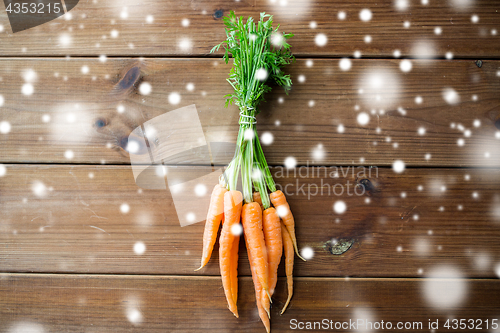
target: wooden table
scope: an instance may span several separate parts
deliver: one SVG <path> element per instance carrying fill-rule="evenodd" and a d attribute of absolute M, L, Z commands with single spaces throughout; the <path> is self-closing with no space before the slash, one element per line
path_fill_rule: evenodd
<path fill-rule="evenodd" d="M 311 324 L 312 331 L 370 331 L 365 325 L 345 327 L 344 322 L 366 320 L 381 331 L 418 331 L 431 331 L 430 322 L 440 321 L 436 332 L 473 331 L 470 320 L 485 332 L 498 332 L 492 324 L 500 320 L 500 58 L 500 2 L 491 0 L 409 1 L 311 1 L 305 0 L 245 1 L 138 1 L 82 0 L 70 13 L 35 28 L 13 34 L 3 6 L 0 10 L 0 199 L 0 332 L 265 332 L 258 317 L 246 251 L 240 243 L 239 320 L 228 311 L 219 275 L 217 250 L 206 268 L 198 272 L 204 222 L 181 228 L 168 190 L 141 190 L 134 181 L 127 146 L 130 131 L 146 121 L 181 107 L 195 104 L 209 139 L 211 130 L 224 126 L 237 130 L 236 107 L 224 108 L 223 96 L 232 90 L 225 80 L 230 68 L 217 55 L 208 55 L 211 47 L 225 38 L 221 17 L 233 10 L 239 15 L 256 17 L 263 11 L 273 14 L 283 30 L 296 34 L 291 42 L 297 62 L 287 68 L 295 83 L 289 96 L 278 88 L 268 95 L 258 118 L 259 132 L 272 132 L 275 142 L 263 148 L 279 185 L 291 184 L 290 206 L 295 214 L 299 248 L 311 247 L 315 256 L 306 262 L 295 260 L 295 294 L 285 315 L 278 314 L 286 299 L 286 282 L 280 278 L 272 307 L 272 332 L 289 332 Z M 277 174 L 289 155 L 297 160 L 297 168 L 288 174 Z M 327 189 L 346 187 L 363 189 L 363 195 L 327 193 Z M 332 209 L 339 200 L 347 205 L 342 215 Z M 211 167 L 187 165 L 178 168 L 187 172 Z M 139 87 L 146 81 L 153 89 L 146 95 Z M 168 97 L 176 91 L 181 101 Z"/>

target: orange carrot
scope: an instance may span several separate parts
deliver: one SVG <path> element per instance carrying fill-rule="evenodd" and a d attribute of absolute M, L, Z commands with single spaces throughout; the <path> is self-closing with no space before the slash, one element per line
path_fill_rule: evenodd
<path fill-rule="evenodd" d="M 290 208 L 282 191 L 278 190 L 270 194 L 270 199 L 274 206 L 277 210 L 281 218 L 284 223 L 289 234 L 292 240 L 297 256 L 306 262 L 306 260 L 300 256 L 297 245 L 295 234 L 295 225 L 294 218 L 291 212 Z"/>
<path fill-rule="evenodd" d="M 268 281 L 268 272 L 267 253 L 262 226 L 262 212 L 259 203 L 254 202 L 243 205 L 242 214 L 242 221 L 246 242 L 247 252 L 251 253 L 252 259 L 249 264 L 255 268 L 260 283 L 267 296 L 271 299 L 269 292 Z"/>
<path fill-rule="evenodd" d="M 220 269 L 223 286 L 229 309 L 238 318 L 237 306 L 233 298 L 232 275 L 231 263 L 233 263 L 232 254 L 233 253 L 232 249 L 235 236 L 232 234 L 231 229 L 233 225 L 239 223 L 241 213 L 243 196 L 240 191 L 229 191 L 224 194 L 224 215 L 225 221 L 222 228 L 219 241 L 220 244 L 219 249 L 219 253 Z"/>
<path fill-rule="evenodd" d="M 280 219 L 275 209 L 271 207 L 267 209 L 263 212 L 263 229 L 266 246 L 268 262 L 268 274 L 269 292 L 272 297 L 278 279 L 277 272 L 281 259 L 283 248 Z M 269 299 L 263 296 L 263 300 L 262 302 L 264 307 L 269 314 L 269 306 L 270 308 Z"/>
<path fill-rule="evenodd" d="M 262 211 L 263 210 L 264 212 L 264 208 L 263 206 L 261 197 L 259 192 L 254 192 L 253 195 L 253 201 L 258 203 L 260 206 Z"/>
<path fill-rule="evenodd" d="M 289 304 L 293 294 L 293 277 L 294 255 L 294 249 L 291 237 L 287 230 L 286 226 L 282 223 L 282 238 L 284 247 L 285 257 L 285 267 L 287 279 L 288 291 L 288 297 L 286 303 L 281 312 L 282 315 Z"/>
<path fill-rule="evenodd" d="M 277 271 L 281 259 L 283 247 L 282 241 L 280 220 L 275 209 L 271 207 L 267 209 L 263 212 L 263 229 L 264 235 L 268 258 L 269 278 L 268 276 L 270 294 L 273 295 L 277 280 Z"/>
<path fill-rule="evenodd" d="M 262 295 L 265 294 L 260 284 L 255 267 L 251 265 L 252 277 L 255 289 L 256 298 L 256 302 L 258 310 L 259 315 L 266 329 L 267 333 L 271 332 L 270 331 L 270 323 L 269 314 L 264 308 L 262 304 Z M 251 252 L 248 252 L 248 256 L 250 263 L 252 260 Z M 245 233 L 245 235 L 245 242 L 249 241 Z M 267 300 L 267 294 L 266 297 Z"/>
<path fill-rule="evenodd" d="M 238 272 L 238 257 L 239 244 L 240 236 L 234 236 L 234 240 L 232 245 L 231 254 L 231 270 L 230 274 L 231 278 L 231 291 L 233 299 L 235 304 L 237 304 L 238 292 L 238 280 L 237 276 Z"/>
<path fill-rule="evenodd" d="M 210 204 L 207 216 L 203 238 L 203 252 L 201 260 L 201 265 L 196 271 L 204 267 L 208 262 L 211 256 L 221 221 L 223 219 L 224 203 L 224 194 L 228 191 L 224 188 L 217 184 L 214 188 L 212 192 Z"/>

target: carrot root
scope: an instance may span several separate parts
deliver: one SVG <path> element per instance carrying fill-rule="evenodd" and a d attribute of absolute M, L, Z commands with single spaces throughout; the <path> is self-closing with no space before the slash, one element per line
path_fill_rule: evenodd
<path fill-rule="evenodd" d="M 304 261 L 307 261 L 299 254 L 295 233 L 295 224 L 293 215 L 287 202 L 286 198 L 281 190 L 278 190 L 270 194 L 270 198 L 272 203 L 279 213 L 280 209 L 283 213 L 280 213 L 280 216 L 290 236 L 296 253 L 298 257 Z"/>
<path fill-rule="evenodd" d="M 288 291 L 288 297 L 286 303 L 281 312 L 282 315 L 287 308 L 289 304 L 293 294 L 293 276 L 294 254 L 294 249 L 290 234 L 288 232 L 284 224 L 282 224 L 282 233 L 283 241 L 285 256 L 285 267 L 287 279 Z"/>
<path fill-rule="evenodd" d="M 243 205 L 241 216 L 242 214 L 242 222 L 245 235 L 246 245 L 248 253 L 251 253 L 251 258 L 250 265 L 255 268 L 258 278 L 263 290 L 264 290 L 271 301 L 271 297 L 269 293 L 268 280 L 268 272 L 267 253 L 262 226 L 262 211 L 258 203 L 254 202 Z"/>
<path fill-rule="evenodd" d="M 259 316 L 266 329 L 266 332 L 269 333 L 270 331 L 270 313 L 268 309 L 262 304 L 262 300 L 267 298 L 264 293 L 257 274 L 255 266 L 251 265 L 252 279 L 253 279 L 256 297 L 256 302 L 258 310 Z M 252 253 L 248 251 L 248 257 L 250 262 L 253 262 Z M 245 233 L 245 240 L 247 243 L 247 236 Z"/>
<path fill-rule="evenodd" d="M 205 226 L 203 238 L 203 251 L 201 261 L 201 266 L 194 271 L 198 271 L 206 265 L 210 259 L 217 236 L 221 221 L 224 215 L 224 196 L 227 191 L 225 188 L 217 184 L 212 191 L 210 203 L 206 221 Z"/>
<path fill-rule="evenodd" d="M 234 272 L 231 267 L 234 265 L 234 260 L 232 256 L 233 252 L 233 246 L 235 243 L 235 237 L 231 231 L 231 227 L 235 224 L 239 223 L 241 213 L 242 201 L 242 194 L 238 191 L 229 191 L 224 194 L 224 213 L 225 221 L 221 233 L 219 243 L 220 243 L 219 254 L 220 269 L 223 287 L 229 309 L 237 318 L 239 317 L 235 300 L 233 294 L 234 288 L 232 288 L 234 278 L 233 276 Z"/>

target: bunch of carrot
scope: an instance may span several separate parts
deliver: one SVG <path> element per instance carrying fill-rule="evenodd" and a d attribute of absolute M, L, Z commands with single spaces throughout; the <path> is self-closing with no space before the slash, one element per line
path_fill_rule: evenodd
<path fill-rule="evenodd" d="M 208 263 L 216 240 L 221 222 L 222 228 L 219 241 L 219 256 L 221 276 L 225 294 L 230 311 L 238 318 L 237 304 L 238 288 L 237 272 L 239 243 L 241 228 L 237 227 L 241 221 L 256 294 L 256 301 L 260 317 L 266 328 L 267 332 L 270 332 L 270 304 L 278 279 L 277 272 L 284 248 L 285 256 L 285 262 L 288 290 L 288 297 L 286 303 L 281 312 L 285 311 L 293 295 L 293 280 L 294 248 L 298 255 L 295 233 L 295 222 L 284 194 L 279 190 L 271 193 L 270 198 L 275 207 L 263 208 L 259 192 L 253 193 L 253 202 L 243 204 L 243 197 L 240 191 L 234 190 L 229 191 L 223 186 L 217 183 L 212 193 L 209 211 L 207 217 L 203 238 L 203 251 L 200 269 Z M 279 217 L 277 210 L 281 213 Z"/>
<path fill-rule="evenodd" d="M 226 27 L 226 40 L 213 48 L 211 52 L 218 50 L 222 45 L 225 49 L 224 58 L 227 64 L 231 56 L 233 64 L 228 81 L 234 89 L 234 93 L 226 96 L 226 104 L 236 104 L 240 111 L 239 127 L 235 156 L 213 190 L 203 237 L 203 252 L 200 269 L 208 263 L 215 243 L 220 224 L 222 224 L 219 242 L 219 258 L 223 287 L 230 311 L 238 318 L 237 302 L 238 290 L 238 252 L 240 236 L 243 232 L 254 284 L 259 315 L 269 333 L 270 330 L 270 307 L 277 280 L 277 272 L 284 249 L 288 292 L 288 297 L 281 313 L 287 308 L 293 293 L 293 279 L 294 251 L 299 256 L 295 232 L 295 222 L 283 192 L 277 190 L 262 149 L 256 129 L 256 116 L 259 112 L 258 105 L 263 99 L 263 95 L 272 89 L 267 83 L 273 81 L 288 93 L 292 83 L 289 75 L 284 74 L 282 68 L 294 60 L 287 40 L 292 34 L 278 33 L 278 28 L 273 28 L 272 16 L 261 13 L 259 22 L 255 22 L 250 16 L 246 22 L 231 11 L 223 20 Z M 240 172 L 241 176 L 242 192 L 236 189 Z"/>

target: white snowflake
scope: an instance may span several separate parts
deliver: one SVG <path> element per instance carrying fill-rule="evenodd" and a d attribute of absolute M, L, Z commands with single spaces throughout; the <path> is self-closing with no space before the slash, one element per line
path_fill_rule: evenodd
<path fill-rule="evenodd" d="M 327 36 L 325 34 L 321 33 L 316 35 L 315 40 L 316 45 L 321 47 L 326 45 L 328 40 Z"/>
<path fill-rule="evenodd" d="M 371 20 L 372 18 L 372 12 L 368 9 L 364 8 L 366 9 L 361 10 L 359 14 L 359 16 L 361 20 L 366 22 Z"/>
<path fill-rule="evenodd" d="M 338 214 L 343 214 L 347 210 L 347 206 L 344 201 L 340 200 L 336 201 L 333 207 L 334 212 Z"/>

